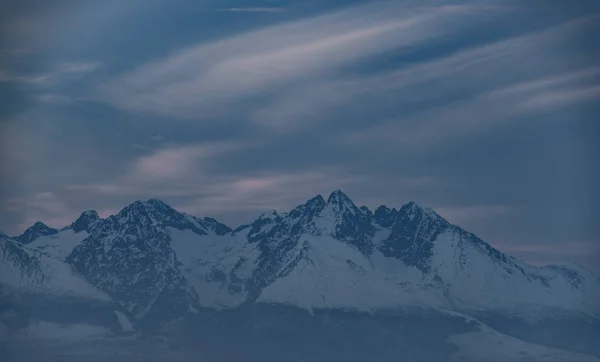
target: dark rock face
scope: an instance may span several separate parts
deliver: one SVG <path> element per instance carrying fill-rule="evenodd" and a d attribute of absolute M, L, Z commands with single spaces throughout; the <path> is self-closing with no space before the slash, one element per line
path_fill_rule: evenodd
<path fill-rule="evenodd" d="M 394 208 L 391 209 L 381 204 L 374 212 L 373 216 L 375 223 L 379 225 L 384 228 L 388 228 L 394 224 L 398 220 L 399 214 L 398 210 Z"/>
<path fill-rule="evenodd" d="M 95 286 L 106 292 L 138 320 L 144 320 L 148 322 L 156 322 L 185 314 L 197 300 L 196 294 L 176 267 L 177 262 L 175 254 L 170 245 L 170 236 L 165 227 L 176 224 L 181 226 L 183 217 L 173 214 L 170 209 L 156 202 L 137 202 L 122 210 L 117 216 L 110 217 L 94 230 L 94 232 L 75 248 L 66 261 Z M 190 229 L 195 232 L 200 228 L 191 224 Z"/>
<path fill-rule="evenodd" d="M 101 220 L 97 212 L 93 210 L 84 211 L 80 216 L 74 223 L 70 225 L 70 228 L 76 233 L 83 231 L 88 231 L 86 232 L 91 233 L 93 229 Z"/>
<path fill-rule="evenodd" d="M 450 226 L 446 221 L 430 210 L 426 210 L 412 202 L 405 205 L 397 212 L 382 209 L 378 209 L 380 218 L 384 224 L 391 225 L 391 232 L 389 236 L 383 243 L 381 250 L 386 257 L 391 257 L 402 260 L 406 265 L 415 266 L 425 273 L 429 272 L 434 243 L 437 237 Z"/>
<path fill-rule="evenodd" d="M 332 236 L 336 239 L 353 246 L 366 255 L 370 255 L 373 249 L 372 238 L 375 232 L 375 228 L 373 224 L 372 214 L 362 209 L 357 208 L 350 198 L 341 191 L 337 190 L 332 193 L 327 201 L 327 205 L 331 210 L 332 214 L 338 216 L 335 225 L 335 231 Z"/>

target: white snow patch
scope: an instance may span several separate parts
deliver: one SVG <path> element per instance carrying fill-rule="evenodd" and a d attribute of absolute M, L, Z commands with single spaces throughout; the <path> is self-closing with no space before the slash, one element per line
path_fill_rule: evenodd
<path fill-rule="evenodd" d="M 129 320 L 124 314 L 117 310 L 113 311 L 117 317 L 119 323 L 123 332 L 129 332 L 134 330 L 133 326 L 132 325 Z"/>
<path fill-rule="evenodd" d="M 27 292 L 78 297 L 81 298 L 111 301 L 110 297 L 93 286 L 81 277 L 75 274 L 69 265 L 62 261 L 54 257 L 38 251 L 30 249 L 22 245 L 18 245 L 22 250 L 39 262 L 39 265 L 35 263 L 24 267 L 15 263 L 10 255 L 4 255 L 5 259 L 0 262 L 0 284 L 4 284 Z M 8 243 L 12 241 L 2 241 Z"/>
<path fill-rule="evenodd" d="M 183 264 L 178 268 L 197 292 L 200 304 L 204 307 L 221 308 L 234 307 L 239 305 L 245 301 L 246 296 L 245 289 L 240 291 L 229 287 L 233 284 L 237 287 L 243 287 L 243 283 L 232 280 L 232 275 L 237 279 L 244 281 L 250 278 L 254 269 L 256 260 L 259 254 L 255 244 L 248 244 L 244 235 L 231 236 L 198 235 L 189 230 L 180 230 L 173 228 L 167 228 L 172 240 L 171 245 L 178 259 Z"/>
<path fill-rule="evenodd" d="M 434 293 L 418 286 L 403 286 L 396 284 L 399 279 L 381 270 L 376 270 L 370 260 L 354 248 L 330 237 L 319 237 L 305 236 L 291 254 L 287 256 L 289 260 L 294 260 L 302 253 L 301 260 L 289 274 L 278 279 L 264 289 L 257 301 L 264 303 L 278 303 L 294 305 L 310 310 L 314 308 L 336 308 L 369 311 L 376 309 L 394 309 L 419 306 L 427 308 L 441 305 Z"/>
<path fill-rule="evenodd" d="M 28 245 L 28 248 L 37 249 L 57 257 L 62 260 L 64 260 L 71 254 L 72 250 L 86 238 L 89 234 L 85 231 L 83 231 L 76 233 L 71 229 L 61 230 L 58 234 L 53 235 L 43 236 L 38 238 Z"/>
<path fill-rule="evenodd" d="M 586 313 L 597 313 L 598 309 L 590 299 L 589 295 L 598 295 L 599 283 L 593 281 L 575 289 L 568 280 L 556 272 L 519 263 L 512 264 L 492 258 L 484 251 L 448 231 L 437 237 L 432 263 L 433 269 L 431 275 L 438 275 L 449 288 L 454 303 L 460 310 L 501 310 L 528 316 L 532 318 L 541 317 L 549 310 L 568 310 Z"/>

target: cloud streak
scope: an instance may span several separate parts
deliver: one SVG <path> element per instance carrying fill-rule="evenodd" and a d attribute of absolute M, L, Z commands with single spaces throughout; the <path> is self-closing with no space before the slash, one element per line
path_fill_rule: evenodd
<path fill-rule="evenodd" d="M 600 73 L 598 66 L 587 66 L 573 70 L 574 58 L 559 53 L 569 39 L 573 39 L 588 27 L 593 19 L 588 17 L 569 22 L 546 30 L 467 50 L 447 57 L 411 67 L 373 78 L 360 79 L 352 86 L 347 84 L 337 92 L 328 92 L 336 97 L 344 97 L 349 102 L 360 97 L 362 88 L 378 94 L 392 93 L 408 104 L 412 102 L 426 102 L 432 93 L 430 89 L 435 88 L 434 97 L 442 99 L 460 91 L 463 87 L 471 90 L 464 99 L 436 102 L 426 107 L 420 107 L 396 119 L 390 119 L 366 130 L 349 133 L 340 137 L 341 144 L 364 144 L 376 139 L 397 142 L 405 146 L 422 148 L 444 141 L 467 135 L 480 133 L 534 112 L 546 112 L 553 108 L 597 99 L 599 95 L 598 85 L 593 78 Z M 305 103 L 306 108 L 319 107 L 327 101 L 321 97 Z M 556 60 L 538 64 L 537 59 L 556 55 Z M 507 82 L 497 74 L 503 74 L 512 82 Z M 561 73 L 556 74 L 556 69 L 566 69 Z M 523 57 L 531 60 L 526 62 L 520 61 Z M 343 88 L 348 90 L 344 95 Z"/>
<path fill-rule="evenodd" d="M 21 223 L 17 225 L 18 231 L 23 231 L 34 223 L 41 220 L 53 227 L 62 227 L 67 225 L 72 221 L 76 214 L 65 204 L 65 202 L 52 192 L 47 191 L 37 193 L 27 198 L 16 199 L 8 200 L 3 207 L 3 211 L 15 211 L 24 215 Z"/>
<path fill-rule="evenodd" d="M 469 7 L 427 7 L 412 9 L 402 5 L 376 3 L 330 14 L 261 29 L 222 40 L 185 49 L 165 59 L 141 66 L 137 69 L 109 81 L 97 89 L 97 98 L 120 108 L 133 111 L 196 119 L 198 114 L 240 98 L 256 96 L 259 92 L 272 91 L 280 87 L 337 72 L 342 67 L 359 62 L 386 51 L 416 44 L 459 26 L 460 21 L 474 15 Z"/>
<path fill-rule="evenodd" d="M 436 207 L 435 211 L 452 223 L 458 225 L 462 225 L 466 223 L 479 222 L 486 219 L 491 219 L 509 212 L 509 207 L 502 205 L 485 205 L 483 206 L 479 205 L 477 206 L 447 207 Z"/>
<path fill-rule="evenodd" d="M 93 73 L 105 65 L 100 62 L 71 62 L 57 65 L 53 70 L 44 73 L 34 74 L 16 74 L 7 70 L 0 70 L 0 82 L 8 82 L 30 84 L 28 85 L 46 86 L 51 85 L 69 77 L 78 76 L 88 73 Z"/>

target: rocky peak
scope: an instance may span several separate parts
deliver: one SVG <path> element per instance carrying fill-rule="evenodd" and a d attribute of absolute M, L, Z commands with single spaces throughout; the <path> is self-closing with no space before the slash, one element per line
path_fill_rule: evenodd
<path fill-rule="evenodd" d="M 326 203 L 324 199 L 320 194 L 308 200 L 305 204 L 304 204 L 297 207 L 290 211 L 289 216 L 293 218 L 297 218 L 298 217 L 314 215 L 319 212 L 325 207 Z"/>
<path fill-rule="evenodd" d="M 372 217 L 373 215 L 373 214 L 370 209 L 366 206 L 361 206 L 359 209 L 363 214 L 368 215 Z"/>
<path fill-rule="evenodd" d="M 58 233 L 58 229 L 51 228 L 46 225 L 42 222 L 38 221 L 30 227 L 26 229 L 24 233 L 16 238 L 16 240 L 23 244 L 28 244 L 32 242 L 39 237 L 44 236 L 53 235 Z"/>
<path fill-rule="evenodd" d="M 298 206 L 288 213 L 286 218 L 282 221 L 284 226 L 280 232 L 284 232 L 289 228 L 290 235 L 296 235 L 306 230 L 318 214 L 323 210 L 326 205 L 324 198 L 320 195 L 317 195 L 302 205 Z"/>
<path fill-rule="evenodd" d="M 350 198 L 340 190 L 335 190 L 329 197 L 326 205 L 319 215 L 317 224 L 317 228 L 339 240 L 354 246 L 367 255 L 371 253 L 372 249 L 372 244 L 370 238 L 374 233 L 371 211 L 366 212 L 358 208 Z"/>
<path fill-rule="evenodd" d="M 340 189 L 333 191 L 330 195 L 326 203 L 329 204 L 345 205 L 348 207 L 355 206 L 351 199 L 342 191 Z"/>
<path fill-rule="evenodd" d="M 388 228 L 394 224 L 398 220 L 399 212 L 394 208 L 390 209 L 384 205 L 380 205 L 375 211 L 373 215 L 375 222 L 379 225 L 385 228 Z"/>
<path fill-rule="evenodd" d="M 417 267 L 424 272 L 428 272 L 430 268 L 430 262 L 433 251 L 434 242 L 438 235 L 451 226 L 449 223 L 431 209 L 422 207 L 415 202 L 411 201 L 400 208 L 394 217 L 395 221 L 391 225 L 390 235 L 382 244 L 381 250 L 385 256 L 400 259 L 406 264 Z M 378 216 L 391 215 L 393 212 L 386 208 L 379 210 Z M 385 217 L 382 219 L 389 223 L 390 219 Z"/>
<path fill-rule="evenodd" d="M 152 199 L 145 201 L 136 201 L 119 212 L 115 217 L 118 223 L 122 225 L 135 225 L 139 224 L 148 225 L 148 227 L 164 231 L 167 226 L 181 230 L 190 230 L 199 235 L 205 235 L 212 231 L 218 235 L 223 235 L 232 231 L 229 227 L 212 218 L 199 218 L 194 216 L 179 212 L 169 205 L 162 201 L 157 199 Z"/>
<path fill-rule="evenodd" d="M 168 219 L 179 214 L 174 208 L 159 200 L 155 199 L 151 199 L 146 201 L 136 201 L 123 209 L 115 216 L 121 221 L 135 221 L 139 218 L 149 218 L 157 220 L 164 219 Z"/>
<path fill-rule="evenodd" d="M 86 231 L 90 232 L 101 220 L 97 212 L 93 210 L 89 210 L 83 212 L 76 221 L 69 226 L 75 233 L 82 231 Z"/>

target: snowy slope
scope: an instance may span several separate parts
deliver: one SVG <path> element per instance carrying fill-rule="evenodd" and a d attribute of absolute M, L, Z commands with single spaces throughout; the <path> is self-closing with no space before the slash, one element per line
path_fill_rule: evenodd
<path fill-rule="evenodd" d="M 0 284 L 11 287 L 17 290 L 37 294 L 43 294 L 57 296 L 66 296 L 106 301 L 111 301 L 110 297 L 91 285 L 84 279 L 74 273 L 69 265 L 48 254 L 30 248 L 12 240 L 0 238 Z"/>
<path fill-rule="evenodd" d="M 376 266 L 364 255 L 354 248 L 338 241 L 329 236 L 320 237 L 308 236 L 300 240 L 299 247 L 286 255 L 287 261 L 284 265 L 280 277 L 263 289 L 257 301 L 264 303 L 281 303 L 293 305 L 308 309 L 318 308 L 355 310 L 360 311 L 372 311 L 380 309 L 400 309 L 442 307 L 442 303 L 435 295 L 434 291 L 425 287 L 421 289 L 415 285 L 402 287 L 396 283 L 400 281 Z M 416 279 L 419 277 L 416 270 L 404 267 L 402 271 L 406 273 L 405 277 Z"/>
<path fill-rule="evenodd" d="M 533 267 L 505 257 L 472 235 L 457 228 L 450 228 L 435 239 L 431 264 L 431 272 L 426 276 L 434 281 L 436 278 L 447 290 L 453 305 L 458 309 L 466 311 L 502 311 L 533 316 L 542 316 L 547 312 L 571 311 L 579 313 L 600 315 L 600 310 L 596 303 L 591 302 L 600 290 L 600 283 L 589 274 L 585 277 L 583 273 L 572 270 L 568 271 L 582 280 L 577 285 L 568 280 L 563 273 L 547 268 Z"/>
<path fill-rule="evenodd" d="M 65 260 L 76 246 L 82 242 L 89 234 L 85 231 L 81 231 L 77 233 L 72 229 L 64 229 L 55 234 L 46 236 L 41 236 L 32 241 L 28 246 L 52 255 L 61 260 Z"/>
<path fill-rule="evenodd" d="M 199 304 L 203 307 L 222 308 L 239 306 L 247 299 L 247 293 L 245 283 L 251 276 L 258 255 L 258 251 L 255 244 L 248 244 L 243 236 L 237 235 L 231 235 L 220 237 L 214 235 L 199 235 L 190 230 L 179 230 L 175 228 L 167 228 L 171 238 L 171 246 L 178 257 L 179 264 L 178 269 L 190 283 L 198 295 Z"/>

